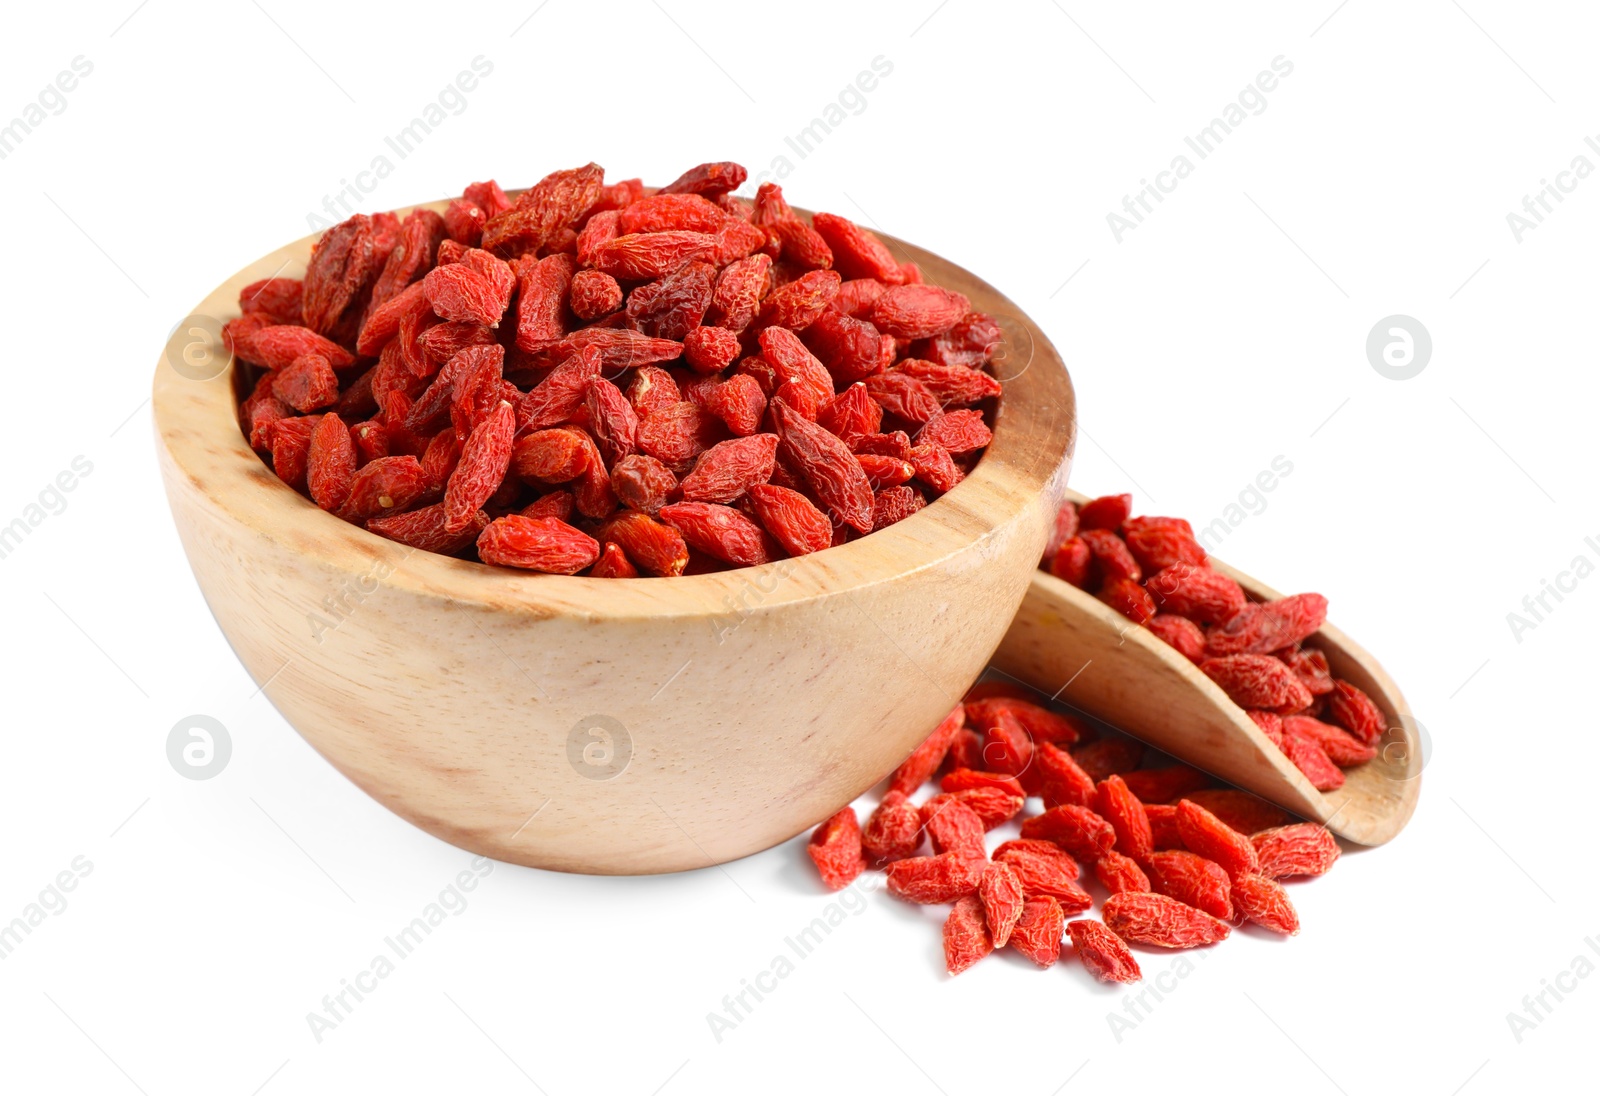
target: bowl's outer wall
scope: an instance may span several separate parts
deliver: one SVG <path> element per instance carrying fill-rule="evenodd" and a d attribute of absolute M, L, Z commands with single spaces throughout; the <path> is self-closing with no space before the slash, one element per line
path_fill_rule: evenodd
<path fill-rule="evenodd" d="M 968 480 L 919 514 L 859 542 L 798 560 L 710 576 L 615 581 L 524 575 L 413 551 L 325 515 L 279 481 L 245 443 L 237 425 L 229 373 L 201 382 L 157 366 L 155 411 L 162 472 L 178 530 L 201 589 L 235 652 L 289 722 L 342 773 L 394 812 L 449 843 L 502 860 L 552 869 L 602 873 L 660 872 L 724 862 L 779 843 L 828 816 L 882 778 L 924 737 L 983 669 L 1023 598 L 1065 485 L 1076 426 L 1071 385 L 1055 351 L 1015 305 L 958 267 L 895 240 L 934 282 L 966 291 L 974 307 L 1008 317 L 1007 385 L 992 447 Z M 231 318 L 239 287 L 309 253 L 306 239 L 239 272 L 197 309 L 197 315 Z"/>

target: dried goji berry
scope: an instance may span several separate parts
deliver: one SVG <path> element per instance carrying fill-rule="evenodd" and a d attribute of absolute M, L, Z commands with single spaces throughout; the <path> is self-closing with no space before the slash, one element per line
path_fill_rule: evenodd
<path fill-rule="evenodd" d="M 607 520 L 598 531 L 599 539 L 616 542 L 639 568 L 650 575 L 671 576 L 682 574 L 688 562 L 688 549 L 682 534 L 676 529 L 640 512 L 626 511 Z"/>
<path fill-rule="evenodd" d="M 790 555 L 799 556 L 827 548 L 831 545 L 832 522 L 804 496 L 792 489 L 769 484 L 754 484 L 745 491 L 757 518 Z"/>
<path fill-rule="evenodd" d="M 779 326 L 795 331 L 804 329 L 824 313 L 838 290 L 841 280 L 839 274 L 832 270 L 813 270 L 771 292 L 762 303 L 757 319 L 760 326 Z"/>
<path fill-rule="evenodd" d="M 854 809 L 847 806 L 818 826 L 807 845 L 807 850 L 817 867 L 825 885 L 831 890 L 843 889 L 863 871 L 861 833 Z"/>
<path fill-rule="evenodd" d="M 1146 750 L 1143 744 L 1131 739 L 1119 737 L 1109 737 L 1072 748 L 1070 752 L 1073 759 L 1096 784 L 1113 774 L 1127 774 L 1137 769 Z"/>
<path fill-rule="evenodd" d="M 694 469 L 682 482 L 682 498 L 687 501 L 729 503 L 740 497 L 753 485 L 766 483 L 772 475 L 778 443 L 777 435 L 758 434 L 750 437 L 738 438 L 718 443 L 700 455 Z"/>
<path fill-rule="evenodd" d="M 678 482 L 672 471 L 655 458 L 642 454 L 633 454 L 617 460 L 610 474 L 611 489 L 622 506 L 654 515 L 667 503 Z"/>
<path fill-rule="evenodd" d="M 1211 788 L 1184 793 L 1182 799 L 1204 808 L 1230 829 L 1246 837 L 1258 831 L 1285 824 L 1290 820 L 1288 812 L 1250 793 L 1231 788 Z M 1204 855 L 1210 855 L 1199 849 L 1194 849 Z"/>
<path fill-rule="evenodd" d="M 1023 912 L 1025 897 L 1022 883 L 1013 868 L 1005 863 L 991 863 L 984 870 L 979 883 L 978 896 L 982 903 L 984 918 L 994 947 L 1004 947 Z"/>
<path fill-rule="evenodd" d="M 1264 876 L 1254 873 L 1237 876 L 1232 883 L 1232 901 L 1236 918 L 1264 927 L 1272 931 L 1288 935 L 1297 934 L 1300 927 L 1298 915 L 1283 887 L 1275 881 Z"/>
<path fill-rule="evenodd" d="M 1074 535 L 1063 542 L 1051 558 L 1049 568 L 1051 574 L 1080 589 L 1087 589 L 1091 586 L 1094 566 L 1093 557 L 1087 542 L 1080 536 Z"/>
<path fill-rule="evenodd" d="M 1055 898 L 1065 912 L 1074 913 L 1089 909 L 1093 899 L 1077 884 L 1078 867 L 1068 856 L 1042 855 L 1026 849 L 1012 847 L 1005 852 L 1002 861 L 1012 868 L 1028 896 L 1044 895 Z"/>
<path fill-rule="evenodd" d="M 418 460 L 411 455 L 377 457 L 360 468 L 352 479 L 350 492 L 337 514 L 343 519 L 359 524 L 386 514 L 404 511 L 426 494 L 431 483 Z"/>
<path fill-rule="evenodd" d="M 1148 592 L 1136 582 L 1125 579 L 1112 579 L 1103 586 L 1096 596 L 1103 602 L 1137 624 L 1147 624 L 1156 614 L 1155 602 Z"/>
<path fill-rule="evenodd" d="M 1284 730 L 1284 754 L 1318 791 L 1331 791 L 1343 786 L 1346 777 L 1317 741 L 1302 733 L 1289 730 L 1286 719 Z"/>
<path fill-rule="evenodd" d="M 1340 855 L 1339 844 L 1324 826 L 1307 822 L 1272 828 L 1252 835 L 1251 839 L 1259 858 L 1259 874 L 1272 880 L 1296 876 L 1318 876 L 1328 871 Z"/>
<path fill-rule="evenodd" d="M 599 556 L 599 544 L 583 532 L 553 517 L 534 518 L 513 514 L 492 520 L 477 539 L 478 556 L 486 563 L 554 574 L 574 575 L 593 564 Z"/>
<path fill-rule="evenodd" d="M 438 503 L 404 513 L 370 519 L 365 528 L 376 534 L 417 549 L 449 555 L 459 553 L 476 542 L 477 538 L 490 522 L 488 516 L 481 511 L 474 514 L 465 527 L 453 532 L 446 529 L 444 503 Z"/>
<path fill-rule="evenodd" d="M 987 860 L 951 854 L 942 854 L 930 857 L 911 857 L 891 863 L 886 870 L 889 894 L 920 904 L 944 904 L 975 893 Z"/>
<path fill-rule="evenodd" d="M 1200 623 L 1212 624 L 1227 620 L 1242 609 L 1246 602 L 1246 596 L 1236 581 L 1210 568 L 1184 563 L 1175 563 L 1150 576 L 1147 586 L 1161 611 L 1187 617 Z"/>
<path fill-rule="evenodd" d="M 1057 900 L 1049 895 L 1026 898 L 1022 912 L 1008 939 L 1009 945 L 1043 968 L 1049 968 L 1059 959 L 1063 940 L 1064 914 Z"/>
<path fill-rule="evenodd" d="M 509 259 L 539 249 L 554 239 L 560 230 L 571 228 L 587 210 L 596 204 L 602 190 L 603 169 L 592 163 L 579 168 L 553 172 L 525 191 L 506 209 L 488 218 L 483 230 L 482 247 Z"/>
<path fill-rule="evenodd" d="M 1208 945 L 1227 938 L 1230 931 L 1226 924 L 1209 914 L 1167 896 L 1151 893 L 1124 892 L 1110 897 L 1101 909 L 1102 917 L 1107 928 L 1126 941 L 1167 948 L 1184 948 Z"/>
<path fill-rule="evenodd" d="M 532 353 L 565 337 L 564 313 L 570 302 L 575 316 L 591 319 L 615 309 L 615 305 L 586 318 L 579 310 L 580 303 L 587 307 L 591 302 L 579 300 L 573 292 L 577 274 L 574 260 L 569 256 L 557 254 L 533 261 L 524 256 L 517 265 L 518 285 L 516 347 Z"/>
<path fill-rule="evenodd" d="M 1089 808 L 1064 803 L 1023 821 L 1021 831 L 1023 837 L 1049 840 L 1060 846 L 1072 856 L 1091 862 L 1115 844 L 1116 834 L 1111 824 Z"/>
<path fill-rule="evenodd" d="M 1099 815 L 1110 823 L 1116 834 L 1116 849 L 1137 861 L 1142 863 L 1151 852 L 1152 842 L 1150 825 L 1142 803 L 1129 789 L 1121 776 L 1111 775 L 1097 785 L 1094 805 Z"/>
<path fill-rule="evenodd" d="M 1242 874 L 1255 872 L 1259 865 L 1255 851 L 1248 838 L 1224 823 L 1204 807 L 1190 799 L 1184 799 L 1177 802 L 1176 821 L 1179 834 L 1187 848 L 1195 854 L 1219 865 L 1230 878 L 1236 878 Z"/>
<path fill-rule="evenodd" d="M 322 415 L 310 437 L 307 468 L 308 489 L 312 499 L 323 510 L 333 512 L 343 506 L 349 495 L 356 471 L 356 453 L 347 427 L 335 412 Z"/>
<path fill-rule="evenodd" d="M 983 449 L 992 441 L 992 433 L 983 420 L 981 412 L 968 409 L 958 409 L 937 414 L 930 418 L 916 435 L 915 441 L 918 446 L 929 445 L 937 446 L 952 454 L 963 455 Z"/>
<path fill-rule="evenodd" d="M 950 975 L 959 974 L 993 951 L 994 946 L 985 923 L 985 906 L 976 895 L 968 895 L 957 900 L 946 921 L 943 932 L 943 945 L 947 970 Z"/>
<path fill-rule="evenodd" d="M 1166 613 L 1158 613 L 1144 623 L 1151 632 L 1192 662 L 1199 662 L 1206 656 L 1206 635 L 1199 625 L 1185 617 Z"/>
<path fill-rule="evenodd" d="M 916 791 L 934 775 L 944 758 L 956 733 L 963 727 L 965 720 L 965 708 L 958 703 L 946 716 L 927 738 L 915 748 L 890 777 L 890 790 L 909 795 Z"/>
<path fill-rule="evenodd" d="M 1106 581 L 1121 579 L 1139 583 L 1144 575 L 1139 565 L 1120 536 L 1113 532 L 1101 529 L 1085 529 L 1079 535 L 1088 547 L 1095 564 L 1097 573 Z"/>
<path fill-rule="evenodd" d="M 1382 737 L 1386 730 L 1387 720 L 1368 695 L 1350 682 L 1335 678 L 1333 691 L 1328 695 L 1328 711 L 1335 721 L 1363 743 L 1373 745 Z"/>
<path fill-rule="evenodd" d="M 983 819 L 956 795 L 942 794 L 931 799 L 920 807 L 924 828 L 929 835 L 936 853 L 949 853 L 982 859 L 987 857 L 984 842 L 985 825 Z"/>
<path fill-rule="evenodd" d="M 1275 653 L 1287 664 L 1314 697 L 1332 693 L 1335 687 L 1326 655 L 1320 650 L 1313 648 L 1296 648 Z"/>
<path fill-rule="evenodd" d="M 1233 702 L 1243 708 L 1270 710 L 1285 714 L 1301 710 L 1311 704 L 1311 696 L 1295 675 L 1279 660 L 1263 655 L 1244 654 L 1210 658 L 1199 663 L 1200 670 L 1221 688 Z"/>
<path fill-rule="evenodd" d="M 812 220 L 813 226 L 827 243 L 834 257 L 834 268 L 847 278 L 873 278 L 886 285 L 897 284 L 901 281 L 899 264 L 887 247 L 874 234 L 839 216 L 827 213 L 816 213 Z"/>
<path fill-rule="evenodd" d="M 474 429 L 462 448 L 462 455 L 445 489 L 446 529 L 452 532 L 465 528 L 474 514 L 496 491 L 506 476 L 511 456 L 515 429 L 515 416 L 509 404 L 501 403 Z"/>
<path fill-rule="evenodd" d="M 1100 922 L 1090 919 L 1081 919 L 1067 923 L 1066 928 L 1072 940 L 1075 952 L 1087 970 L 1101 982 L 1131 984 L 1141 980 L 1142 973 L 1135 958 L 1122 939 Z"/>
<path fill-rule="evenodd" d="M 1091 806 L 1095 784 L 1088 774 L 1081 768 L 1068 752 L 1049 742 L 1035 741 L 1032 757 L 1033 767 L 1046 808 L 1067 804 L 1081 806 Z"/>
<path fill-rule="evenodd" d="M 781 554 L 776 543 L 763 528 L 741 511 L 729 506 L 704 502 L 681 502 L 663 506 L 659 512 L 660 519 L 677 529 L 690 546 L 719 560 L 743 566 L 754 566 L 770 562 Z"/>
<path fill-rule="evenodd" d="M 607 542 L 602 546 L 599 558 L 590 570 L 590 577 L 599 578 L 627 578 L 638 577 L 639 572 L 619 546 L 611 542 Z"/>
<path fill-rule="evenodd" d="M 1301 735 L 1317 743 L 1331 762 L 1342 768 L 1352 767 L 1374 758 L 1377 753 L 1376 747 L 1364 743 L 1340 728 L 1308 716 L 1290 715 L 1284 717 L 1283 729 L 1286 736 Z"/>
<path fill-rule="evenodd" d="M 1143 803 L 1166 803 L 1188 792 L 1207 786 L 1212 781 L 1203 773 L 1187 766 L 1174 764 L 1157 768 L 1137 770 L 1121 774 L 1126 786 Z"/>
<path fill-rule="evenodd" d="M 709 262 L 717 257 L 719 246 L 718 236 L 709 233 L 689 231 L 663 231 L 620 235 L 598 247 L 592 257 L 595 268 L 620 280 L 633 281 L 647 281 L 657 279 L 689 262 Z"/>
<path fill-rule="evenodd" d="M 1130 516 L 1132 508 L 1132 495 L 1124 494 L 1101 496 L 1086 503 L 1079 507 L 1079 527 L 1084 530 L 1108 530 L 1114 532 L 1119 531 Z"/>
<path fill-rule="evenodd" d="M 1112 894 L 1128 891 L 1138 892 L 1151 890 L 1149 878 L 1135 860 L 1119 852 L 1113 850 L 1103 853 L 1093 866 L 1097 880 Z"/>
<path fill-rule="evenodd" d="M 923 832 L 920 810 L 909 799 L 905 793 L 891 789 L 886 792 L 878 807 L 874 810 L 862 832 L 862 847 L 870 862 L 878 866 L 915 855 L 921 845 Z"/>
<path fill-rule="evenodd" d="M 840 521 L 862 532 L 871 531 L 873 514 L 873 494 L 864 472 L 855 457 L 840 439 L 791 410 L 781 399 L 775 398 L 770 406 L 779 438 L 783 457 L 800 471 L 820 502 Z"/>

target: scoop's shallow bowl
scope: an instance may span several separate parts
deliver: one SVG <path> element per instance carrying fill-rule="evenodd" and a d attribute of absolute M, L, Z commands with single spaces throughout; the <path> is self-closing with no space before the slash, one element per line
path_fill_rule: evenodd
<path fill-rule="evenodd" d="M 1063 363 L 1040 331 L 1008 299 L 966 271 L 920 249 L 889 239 L 896 252 L 919 263 L 929 281 L 961 291 L 1008 330 L 999 373 L 1006 382 L 991 447 L 965 482 L 912 517 L 852 544 L 766 566 L 692 577 L 615 580 L 525 574 L 411 550 L 327 515 L 278 480 L 248 446 L 237 424 L 232 368 L 207 367 L 203 355 L 170 353 L 155 370 L 153 405 L 161 467 L 176 525 L 202 592 L 239 658 L 291 725 L 344 774 L 393 812 L 448 842 L 500 860 L 572 872 L 645 873 L 702 867 L 759 851 L 814 825 L 877 781 L 922 739 L 984 668 L 1024 595 L 1065 487 L 1075 433 L 1074 395 Z M 301 275 L 313 241 L 309 236 L 257 261 L 225 282 L 197 307 L 189 329 L 205 330 L 236 314 L 239 288 L 260 277 Z"/>

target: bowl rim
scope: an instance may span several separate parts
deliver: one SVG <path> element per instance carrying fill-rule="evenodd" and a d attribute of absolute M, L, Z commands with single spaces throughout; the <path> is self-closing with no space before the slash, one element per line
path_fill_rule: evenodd
<path fill-rule="evenodd" d="M 535 616 L 553 614 L 610 620 L 669 619 L 761 612 L 824 597 L 837 597 L 937 565 L 1016 524 L 1041 495 L 1049 496 L 1052 514 L 1060 501 L 1077 436 L 1075 392 L 1064 361 L 1034 321 L 1010 299 L 963 267 L 882 232 L 876 233 L 895 253 L 917 263 L 930 282 L 962 290 L 974 308 L 1009 319 L 1028 340 L 1029 357 L 996 403 L 992 441 L 974 468 L 956 487 L 893 526 L 809 555 L 705 574 L 624 580 L 524 572 L 414 549 L 374 534 L 322 510 L 281 480 L 250 446 L 238 424 L 232 356 L 217 374 L 200 381 L 182 374 L 172 361 L 173 341 L 156 365 L 152 388 L 152 419 L 165 476 L 179 475 L 229 518 L 337 573 L 362 574 L 387 566 L 382 582 L 417 595 Z M 248 264 L 213 289 L 176 330 L 204 330 L 217 348 L 221 323 L 237 315 L 238 290 L 263 277 L 300 275 L 319 232 L 302 237 Z M 1042 408 L 1054 410 L 1055 437 L 1034 422 Z M 420 208 L 443 211 L 448 199 L 397 209 L 398 216 Z M 1048 445 L 1030 452 L 1042 433 Z"/>

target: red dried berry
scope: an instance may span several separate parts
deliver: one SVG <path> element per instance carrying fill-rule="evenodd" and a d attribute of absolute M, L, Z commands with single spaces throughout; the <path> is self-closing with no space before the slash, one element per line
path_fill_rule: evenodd
<path fill-rule="evenodd" d="M 935 774 L 949 749 L 956 732 L 963 727 L 965 720 L 965 708 L 958 703 L 922 743 L 918 745 L 890 777 L 890 790 L 909 795 L 915 792 Z"/>
<path fill-rule="evenodd" d="M 1284 754 L 1318 791 L 1331 791 L 1343 786 L 1346 778 L 1317 741 L 1301 733 L 1290 730 L 1285 720 L 1284 737 Z"/>
<path fill-rule="evenodd" d="M 594 321 L 615 312 L 622 306 L 624 295 L 619 283 L 611 275 L 590 269 L 578 271 L 572 275 L 568 291 L 568 305 L 574 316 L 585 322 Z"/>
<path fill-rule="evenodd" d="M 1151 893 L 1126 892 L 1114 895 L 1106 901 L 1101 912 L 1106 927 L 1128 942 L 1168 948 L 1185 948 L 1208 945 L 1227 938 L 1230 931 L 1227 925 L 1213 916 L 1167 896 Z"/>
<path fill-rule="evenodd" d="M 1195 538 L 1188 522 L 1184 519 L 1160 517 L 1134 517 L 1126 520 L 1122 527 L 1122 535 L 1130 551 L 1146 573 L 1152 574 L 1172 564 L 1181 562 L 1199 566 L 1207 565 L 1207 555 Z"/>
<path fill-rule="evenodd" d="M 1235 832 L 1244 836 L 1287 823 L 1290 817 L 1288 812 L 1252 794 L 1233 788 L 1212 788 L 1185 793 L 1181 800 L 1191 802 L 1209 811 L 1216 819 Z M 1210 855 L 1199 849 L 1194 849 L 1204 855 Z"/>
<path fill-rule="evenodd" d="M 904 793 L 890 789 L 868 820 L 862 834 L 862 847 L 870 862 L 878 866 L 915 855 L 921 845 L 923 832 L 920 810 Z"/>
<path fill-rule="evenodd" d="M 1259 873 L 1271 880 L 1297 876 L 1319 876 L 1328 871 L 1340 855 L 1339 845 L 1330 832 L 1322 825 L 1306 822 L 1277 827 L 1256 833 L 1251 838 L 1259 859 Z"/>
<path fill-rule="evenodd" d="M 617 461 L 610 474 L 611 487 L 620 504 L 628 508 L 655 515 L 668 501 L 678 482 L 672 471 L 655 458 L 641 454 L 632 454 Z"/>
<path fill-rule="evenodd" d="M 1366 693 L 1348 681 L 1336 678 L 1333 691 L 1328 695 L 1328 711 L 1335 721 L 1362 742 L 1370 746 L 1378 742 L 1386 731 L 1387 721 L 1382 712 Z"/>
<path fill-rule="evenodd" d="M 1212 781 L 1206 774 L 1184 765 L 1176 764 L 1157 768 L 1136 770 L 1122 774 L 1122 778 L 1131 792 L 1144 803 L 1166 803 L 1184 794 L 1207 786 Z"/>
<path fill-rule="evenodd" d="M 1151 852 L 1152 840 L 1150 824 L 1142 803 L 1131 791 L 1121 776 L 1112 775 L 1097 785 L 1094 805 L 1099 815 L 1110 823 L 1116 834 L 1116 849 L 1141 864 Z"/>
<path fill-rule="evenodd" d="M 978 894 L 991 941 L 996 948 L 1005 946 L 1023 912 L 1025 901 L 1023 886 L 1014 869 L 1006 863 L 991 863 L 984 870 L 979 883 Z"/>
<path fill-rule="evenodd" d="M 658 576 L 673 576 L 682 574 L 688 562 L 688 549 L 682 534 L 676 529 L 642 513 L 628 510 L 611 518 L 599 527 L 598 538 L 617 543 L 637 566 L 647 574 Z"/>
<path fill-rule="evenodd" d="M 831 890 L 840 890 L 854 880 L 863 870 L 861 831 L 853 808 L 847 806 L 818 826 L 807 845 L 807 851 L 816 865 L 825 885 Z"/>
<path fill-rule="evenodd" d="M 1218 864 L 1231 880 L 1242 874 L 1255 872 L 1259 865 L 1255 850 L 1248 838 L 1223 822 L 1203 806 L 1188 798 L 1177 803 L 1176 822 L 1179 834 L 1187 848 L 1194 853 Z"/>
<path fill-rule="evenodd" d="M 474 429 L 463 446 L 461 457 L 445 489 L 446 529 L 453 532 L 465 528 L 474 514 L 493 496 L 506 476 L 510 461 L 516 424 L 514 414 L 509 404 L 501 403 Z"/>
<path fill-rule="evenodd" d="M 1298 915 L 1283 887 L 1275 881 L 1259 874 L 1244 874 L 1233 880 L 1232 895 L 1235 917 L 1286 935 L 1298 934 L 1300 926 Z"/>
<path fill-rule="evenodd" d="M 1088 547 L 1098 572 L 1106 582 L 1121 579 L 1137 583 L 1143 578 L 1142 570 L 1123 541 L 1116 533 L 1101 529 L 1088 529 L 1080 532 L 1080 537 Z"/>
<path fill-rule="evenodd" d="M 590 571 L 590 577 L 599 578 L 629 578 L 638 577 L 639 572 L 616 543 L 607 542 L 602 546 L 600 556 Z"/>
<path fill-rule="evenodd" d="M 1096 878 L 1110 893 L 1115 894 L 1129 891 L 1136 892 L 1149 891 L 1151 887 L 1149 879 L 1136 861 L 1112 849 L 1104 854 L 1093 864 Z"/>
<path fill-rule="evenodd" d="M 1131 739 L 1120 737 L 1110 737 L 1073 748 L 1071 754 L 1075 762 L 1097 783 L 1113 774 L 1128 774 L 1137 769 L 1145 752 L 1143 744 Z"/>
<path fill-rule="evenodd" d="M 1132 984 L 1141 981 L 1142 973 L 1135 958 L 1122 939 L 1100 922 L 1088 919 L 1071 921 L 1066 926 L 1076 953 L 1086 969 L 1100 981 L 1110 983 Z"/>
<path fill-rule="evenodd" d="M 1227 620 L 1241 610 L 1246 602 L 1246 596 L 1236 581 L 1209 568 L 1183 563 L 1175 563 L 1152 575 L 1146 585 L 1161 611 L 1187 617 L 1200 623 L 1212 624 Z"/>
<path fill-rule="evenodd" d="M 710 262 L 717 258 L 720 243 L 716 235 L 703 232 L 685 231 L 663 231 L 620 235 L 597 248 L 592 258 L 595 268 L 620 280 L 631 281 L 648 281 L 660 278 L 690 262 Z"/>
<path fill-rule="evenodd" d="M 803 495 L 793 489 L 767 484 L 757 484 L 747 488 L 746 495 L 757 518 L 790 555 L 797 556 L 821 550 L 831 546 L 832 522 Z"/>
<path fill-rule="evenodd" d="M 994 946 L 985 923 L 985 907 L 977 896 L 966 896 L 957 901 L 946 921 L 943 932 L 943 945 L 947 970 L 950 975 L 959 974 L 993 951 Z"/>
<path fill-rule="evenodd" d="M 954 796 L 940 794 L 920 807 L 923 826 L 931 840 L 935 853 L 947 853 L 979 859 L 987 859 L 984 841 L 985 828 L 981 818 L 967 806 Z"/>
<path fill-rule="evenodd" d="M 930 857 L 913 857 L 896 861 L 886 868 L 888 891 L 894 896 L 920 904 L 944 904 L 975 893 L 986 864 L 985 860 L 949 854 Z"/>
<path fill-rule="evenodd" d="M 409 512 L 371 519 L 366 526 L 368 530 L 386 538 L 420 550 L 449 555 L 457 554 L 473 544 L 489 522 L 488 516 L 481 511 L 475 513 L 465 528 L 452 532 L 446 529 L 444 503 L 438 503 Z"/>
<path fill-rule="evenodd" d="M 682 481 L 682 496 L 685 501 L 731 503 L 742 495 L 753 485 L 766 483 L 772 475 L 778 444 L 778 436 L 771 434 L 758 434 L 753 436 L 721 442 L 701 454 L 693 471 Z"/>
<path fill-rule="evenodd" d="M 799 415 L 780 399 L 774 398 L 771 407 L 783 458 L 802 474 L 818 499 L 835 518 L 861 532 L 869 532 L 872 526 L 874 500 L 871 487 L 859 463 L 844 443 L 821 427 Z"/>
<path fill-rule="evenodd" d="M 1223 690 L 1233 702 L 1243 708 L 1270 710 L 1285 714 L 1301 710 L 1311 703 L 1311 695 L 1289 669 L 1280 661 L 1268 656 L 1244 654 L 1205 659 L 1199 665 L 1200 670 Z"/>
<path fill-rule="evenodd" d="M 1088 808 L 1064 804 L 1022 821 L 1021 832 L 1023 837 L 1049 840 L 1060 846 L 1072 856 L 1092 862 L 1116 843 L 1116 833 L 1111 824 L 1098 814 Z"/>
<path fill-rule="evenodd" d="M 682 502 L 661 507 L 659 514 L 661 520 L 677 529 L 690 546 L 719 560 L 742 566 L 757 566 L 779 558 L 780 550 L 777 544 L 760 526 L 741 511 L 725 505 L 702 502 Z"/>
<path fill-rule="evenodd" d="M 1108 530 L 1114 532 L 1120 530 L 1131 514 L 1132 504 L 1132 494 L 1120 494 L 1099 497 L 1084 504 L 1079 508 L 1079 524 L 1081 530 Z"/>
<path fill-rule="evenodd" d="M 1074 913 L 1088 909 L 1092 903 L 1091 897 L 1075 882 L 1079 869 L 1069 856 L 1039 854 L 1026 849 L 1010 848 L 1000 859 L 1012 868 L 1028 897 L 1042 895 L 1054 898 L 1065 912 Z"/>
<path fill-rule="evenodd" d="M 1206 656 L 1206 633 L 1194 622 L 1185 617 L 1172 614 L 1158 613 L 1144 623 L 1150 631 L 1192 662 L 1199 662 Z"/>
<path fill-rule="evenodd" d="M 1368 745 L 1341 729 L 1308 716 L 1290 715 L 1284 717 L 1283 730 L 1286 736 L 1300 735 L 1315 742 L 1333 764 L 1342 768 L 1351 767 L 1372 759 L 1377 755 L 1376 746 Z"/>
<path fill-rule="evenodd" d="M 1035 776 L 1046 808 L 1067 804 L 1081 806 L 1091 806 L 1096 784 L 1068 752 L 1049 742 L 1035 741 L 1032 757 Z"/>
<path fill-rule="evenodd" d="M 1080 589 L 1088 589 L 1093 575 L 1093 556 L 1086 541 L 1081 536 L 1072 536 L 1065 541 L 1051 558 L 1049 569 L 1052 575 Z"/>
<path fill-rule="evenodd" d="M 495 519 L 485 528 L 476 542 L 480 558 L 485 563 L 553 574 L 572 575 L 588 567 L 599 557 L 599 544 L 585 533 L 553 517 L 535 518 L 514 514 Z"/>
<path fill-rule="evenodd" d="M 1148 592 L 1136 582 L 1126 579 L 1112 579 L 1103 586 L 1097 596 L 1103 602 L 1137 624 L 1147 624 L 1156 614 L 1155 602 Z"/>
<path fill-rule="evenodd" d="M 356 470 L 356 453 L 347 426 L 335 412 L 323 415 L 311 433 L 307 469 L 308 490 L 312 499 L 322 510 L 333 512 L 343 506 L 349 495 Z"/>
<path fill-rule="evenodd" d="M 813 227 L 829 246 L 834 258 L 834 268 L 847 278 L 873 278 L 886 285 L 897 284 L 902 280 L 898 262 L 886 246 L 872 233 L 837 215 L 826 213 L 816 213 L 812 220 Z"/>
<path fill-rule="evenodd" d="M 1059 959 L 1063 937 L 1064 914 L 1056 899 L 1048 896 L 1029 897 L 1025 902 L 1023 910 L 1008 939 L 1009 945 L 1043 968 L 1049 968 Z"/>

